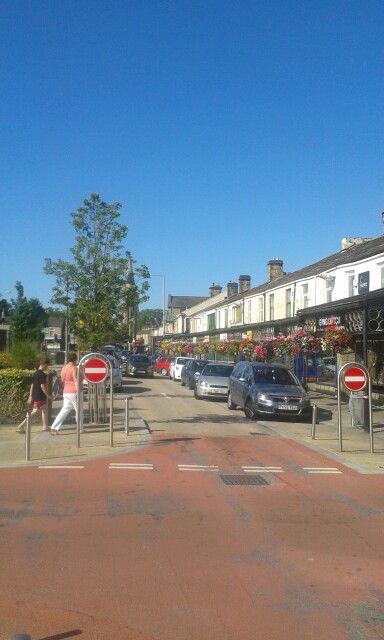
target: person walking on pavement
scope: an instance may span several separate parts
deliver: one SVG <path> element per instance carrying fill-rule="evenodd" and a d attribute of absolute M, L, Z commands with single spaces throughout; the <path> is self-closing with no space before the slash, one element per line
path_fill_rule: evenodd
<path fill-rule="evenodd" d="M 39 366 L 32 376 L 32 381 L 29 395 L 27 403 L 32 406 L 32 410 L 30 414 L 31 417 L 41 410 L 42 418 L 42 431 L 49 431 L 47 420 L 47 400 L 53 398 L 48 395 L 47 386 L 47 377 L 46 372 L 50 363 L 48 358 L 44 357 L 39 361 Z M 19 425 L 16 431 L 22 434 L 26 432 L 24 428 L 27 419 L 25 418 Z"/>
<path fill-rule="evenodd" d="M 70 353 L 68 356 L 68 360 L 62 369 L 60 375 L 63 386 L 63 404 L 62 408 L 56 417 L 51 427 L 51 435 L 57 435 L 60 428 L 73 409 L 75 410 L 77 420 L 77 370 L 77 357 L 76 353 Z"/>

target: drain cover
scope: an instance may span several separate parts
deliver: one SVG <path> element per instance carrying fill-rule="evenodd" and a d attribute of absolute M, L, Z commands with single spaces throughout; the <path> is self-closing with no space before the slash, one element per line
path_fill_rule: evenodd
<path fill-rule="evenodd" d="M 253 486 L 268 485 L 269 483 L 263 476 L 255 474 L 245 475 L 220 475 L 220 477 L 224 483 L 224 484 L 229 485 L 242 485 Z"/>

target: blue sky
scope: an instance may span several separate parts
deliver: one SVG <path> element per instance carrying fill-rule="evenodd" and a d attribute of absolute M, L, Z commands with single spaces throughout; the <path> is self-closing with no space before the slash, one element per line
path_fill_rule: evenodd
<path fill-rule="evenodd" d="M 165 275 L 167 295 L 206 295 L 213 280 L 223 285 L 240 274 L 251 274 L 253 286 L 266 280 L 266 262 L 273 257 L 283 258 L 285 271 L 292 271 L 338 250 L 342 236 L 376 236 L 384 232 L 379 212 L 384 208 L 384 74 L 384 2 L 368 0 L 264 1 L 191 0 L 25 1 L 3 0 L 0 7 L 0 60 L 1 82 L 0 123 L 0 293 L 9 298 L 17 279 L 23 283 L 27 296 L 36 296 L 47 305 L 53 283 L 41 272 L 45 257 L 68 259 L 73 237 L 69 214 L 92 192 L 99 192 L 105 200 L 122 202 L 122 219 L 129 227 L 127 245 L 139 263 L 147 264 L 153 273 Z M 160 278 L 153 278 L 150 306 L 162 306 Z"/>

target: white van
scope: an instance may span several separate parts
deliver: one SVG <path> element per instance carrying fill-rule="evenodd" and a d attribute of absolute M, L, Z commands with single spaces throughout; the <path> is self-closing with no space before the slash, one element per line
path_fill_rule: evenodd
<path fill-rule="evenodd" d="M 170 371 L 170 379 L 174 381 L 179 380 L 181 380 L 181 372 L 184 365 L 189 361 L 193 359 L 194 358 L 186 357 L 176 357 L 174 362 L 172 364 L 171 362 Z"/>

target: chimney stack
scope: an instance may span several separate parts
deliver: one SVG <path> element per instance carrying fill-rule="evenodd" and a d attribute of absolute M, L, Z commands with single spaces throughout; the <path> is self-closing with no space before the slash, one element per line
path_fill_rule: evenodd
<path fill-rule="evenodd" d="M 229 298 L 237 295 L 238 293 L 238 283 L 236 282 L 228 282 L 227 285 L 227 298 Z"/>
<path fill-rule="evenodd" d="M 274 258 L 267 263 L 267 268 L 268 282 L 274 281 L 275 280 L 279 278 L 283 275 L 284 275 L 283 268 L 283 263 L 282 259 Z"/>
<path fill-rule="evenodd" d="M 213 284 L 209 287 L 210 297 L 213 297 L 221 293 L 222 291 L 222 287 L 218 284 L 211 283 Z"/>
<path fill-rule="evenodd" d="M 239 293 L 244 293 L 250 289 L 251 287 L 251 277 L 248 275 L 240 275 L 239 278 Z"/>

